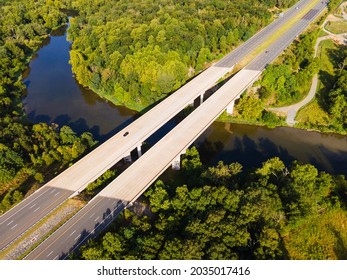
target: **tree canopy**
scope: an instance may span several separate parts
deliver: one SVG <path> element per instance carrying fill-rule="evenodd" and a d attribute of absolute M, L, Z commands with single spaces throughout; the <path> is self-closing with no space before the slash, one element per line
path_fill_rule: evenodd
<path fill-rule="evenodd" d="M 314 45 L 316 41 L 318 32 L 317 30 L 302 35 L 290 46 L 278 60 L 277 62 L 268 66 L 263 73 L 260 83 L 261 87 L 260 91 L 260 98 L 267 104 L 280 106 L 297 102 L 303 98 L 306 95 L 310 88 L 312 78 L 318 71 L 318 60 L 313 58 L 314 50 Z"/>
<path fill-rule="evenodd" d="M 175 186 L 159 181 L 146 191 L 147 207 L 146 214 L 139 215 L 127 209 L 107 233 L 82 248 L 80 257 L 84 259 L 338 259 L 347 257 L 346 252 L 342 253 L 347 243 L 347 236 L 343 228 L 347 221 L 347 182 L 343 176 L 335 176 L 319 171 L 312 165 L 295 162 L 287 166 L 278 158 L 271 158 L 254 170 L 242 171 L 242 165 L 235 163 L 227 165 L 220 161 L 216 166 L 204 167 L 201 163 L 194 147 L 188 154 L 180 172 L 187 178 L 187 184 Z M 314 223 L 315 231 L 311 230 Z M 342 233 L 337 236 L 335 232 Z"/>
<path fill-rule="evenodd" d="M 22 200 L 31 187 L 44 182 L 45 178 L 44 174 L 64 166 L 77 158 L 95 143 L 91 134 L 85 133 L 79 137 L 67 126 L 59 128 L 54 124 L 49 125 L 45 123 L 31 124 L 26 119 L 21 100 L 22 94 L 25 87 L 21 80 L 22 72 L 28 67 L 28 63 L 32 55 L 39 47 L 44 38 L 54 29 L 67 22 L 67 17 L 60 9 L 65 7 L 64 1 L 27 0 L 0 1 L 0 202 L 0 214 L 8 209 L 14 204 Z"/>
<path fill-rule="evenodd" d="M 270 8 L 276 6 L 281 9 L 292 4 L 296 1 L 235 1 L 215 0 L 179 1 L 165 0 L 155 1 L 131 0 L 110 1 L 104 0 L 95 2 L 88 0 L 72 0 L 72 7 L 79 11 L 79 15 L 71 20 L 71 25 L 68 31 L 69 39 L 73 41 L 71 55 L 72 68 L 79 82 L 85 86 L 89 87 L 102 96 L 117 104 L 123 104 L 134 109 L 140 110 L 157 101 L 178 88 L 192 76 L 205 68 L 206 64 L 226 53 L 266 25 L 274 18 Z"/>

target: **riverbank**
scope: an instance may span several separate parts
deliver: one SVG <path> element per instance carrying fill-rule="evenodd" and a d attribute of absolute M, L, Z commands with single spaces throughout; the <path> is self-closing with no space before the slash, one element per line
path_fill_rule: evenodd
<path fill-rule="evenodd" d="M 22 101 L 23 93 L 26 86 L 21 79 L 30 62 L 35 61 L 36 55 L 43 43 L 49 37 L 49 33 L 53 33 L 66 23 L 66 17 L 57 6 L 52 6 L 42 1 L 6 1 L 1 6 L 2 18 L 0 25 L 2 48 L 0 60 L 0 121 L 1 125 L 0 142 L 0 184 L 1 194 L 0 213 L 4 212 L 15 204 L 19 202 L 37 186 L 43 184 L 47 170 L 54 166 L 52 173 L 67 165 L 88 149 L 95 143 L 87 132 L 78 138 L 68 127 L 57 127 L 51 124 L 41 123 L 33 124 L 26 115 Z M 45 15 L 39 21 L 38 15 Z M 47 173 L 47 177 L 53 175 Z"/>
<path fill-rule="evenodd" d="M 287 107 L 275 108 L 269 108 L 268 106 L 264 106 L 265 109 L 255 118 L 251 120 L 235 115 L 232 117 L 221 116 L 219 120 L 235 122 L 236 121 L 250 124 L 263 125 L 270 127 L 282 126 L 285 125 L 282 117 L 271 113 L 270 111 L 280 112 L 287 117 L 287 125 L 294 126 L 296 122 L 295 118 L 301 108 L 302 108 L 311 102 L 317 90 L 318 80 L 317 75 L 313 75 L 312 84 L 311 88 L 308 92 L 308 94 L 302 93 L 303 96 L 307 95 L 303 100 L 296 104 Z M 110 101 L 114 104 L 123 104 L 138 111 L 142 111 L 144 104 L 149 107 L 151 103 L 144 94 L 143 96 L 147 101 L 143 104 L 137 98 L 131 98 L 127 92 L 123 90 L 119 83 L 114 87 L 114 91 L 118 94 L 111 94 L 107 93 L 107 87 L 96 87 L 93 83 L 89 86 L 103 98 Z M 302 129 L 305 129 L 326 132 L 345 133 L 340 130 L 335 130 L 331 127 L 322 129 L 318 126 L 312 127 L 301 123 L 296 126 Z M 103 79 L 102 75 L 95 75 L 96 84 L 100 84 Z M 81 53 L 73 52 L 73 57 L 80 59 L 81 55 Z M 301 72 L 301 76 L 309 75 L 310 69 Z M 79 69 L 77 63 L 75 63 L 75 70 Z M 315 68 L 314 63 L 312 63 L 310 67 Z M 77 31 L 73 29 L 72 33 L 76 33 Z M 104 75 L 112 75 L 108 72 Z M 297 82 L 300 83 L 300 76 Z M 306 63 L 304 60 L 300 63 Z M 80 78 L 80 82 L 84 83 Z M 77 77 L 79 76 L 76 71 Z M 119 71 L 122 73 L 125 71 Z M 144 113 L 147 110 L 143 110 Z M 243 118 L 243 121 L 239 120 Z"/>
<path fill-rule="evenodd" d="M 60 36 L 52 37 L 49 44 L 38 51 L 36 59 L 31 62 L 27 97 L 23 101 L 31 121 L 35 122 L 42 121 L 59 123 L 59 126 L 70 125 L 77 131 L 89 131 L 101 142 L 106 139 L 135 118 L 137 113 L 133 111 L 129 111 L 122 107 L 115 106 L 98 97 L 94 92 L 86 91 L 80 87 L 72 76 L 71 67 L 68 63 L 69 59 L 69 45 L 65 33 Z M 322 134 L 286 127 L 283 119 L 281 119 L 282 127 L 269 129 L 260 122 L 256 122 L 251 125 L 245 125 L 246 121 L 233 119 L 234 124 L 216 121 L 194 143 L 201 152 L 204 164 L 209 165 L 223 160 L 227 163 L 239 161 L 247 168 L 253 168 L 256 163 L 261 164 L 258 160 L 265 161 L 270 157 L 277 156 L 283 158 L 288 164 L 293 158 L 308 163 L 314 163 L 322 170 L 330 171 L 337 174 L 343 172 L 344 167 L 347 171 L 347 166 L 341 163 L 340 158 L 347 154 L 347 146 L 343 138 L 334 134 Z M 145 145 L 147 149 L 169 131 L 180 121 L 180 117 L 173 119 L 169 124 L 146 141 Z M 310 146 L 309 142 L 303 145 L 303 139 L 313 139 Z M 346 147 L 340 151 L 336 147 Z M 320 151 L 319 146 L 325 147 Z M 286 135 L 282 139 L 281 135 Z"/>

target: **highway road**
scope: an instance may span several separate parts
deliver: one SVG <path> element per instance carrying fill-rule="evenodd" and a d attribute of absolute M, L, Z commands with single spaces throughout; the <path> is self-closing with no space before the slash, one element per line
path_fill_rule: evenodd
<path fill-rule="evenodd" d="M 202 94 L 212 86 L 222 77 L 232 69 L 225 67 L 210 67 L 187 84 L 142 116 L 133 122 L 114 136 L 98 147 L 46 184 L 39 190 L 11 209 L 0 217 L 0 250 L 2 250 L 26 231 L 52 211 L 61 203 L 67 199 L 72 195 L 82 191 L 89 183 L 93 181 L 139 146 L 156 131 L 189 104 L 193 102 L 196 97 Z M 49 195 L 52 188 L 61 190 L 57 196 L 53 193 Z M 31 208 L 34 204 L 39 206 L 34 213 Z M 125 132 L 129 132 L 127 136 L 123 136 Z"/>
<path fill-rule="evenodd" d="M 11 211 L 6 212 L 1 218 L 0 222 L 1 236 L 0 244 L 2 248 L 7 244 L 11 243 L 14 238 L 15 237 L 20 235 L 37 222 L 37 220 L 43 215 L 40 213 L 48 214 L 66 200 L 70 196 L 74 193 L 72 191 L 60 188 L 51 187 L 47 186 L 47 187 L 39 189 L 31 198 L 25 200 Z"/>
<path fill-rule="evenodd" d="M 90 238 L 105 228 L 124 208 L 128 203 L 137 199 L 143 192 L 146 189 L 171 165 L 172 161 L 191 145 L 194 140 L 223 112 L 234 96 L 238 96 L 250 85 L 254 82 L 261 73 L 260 71 L 246 70 L 242 70 L 230 80 L 220 89 L 186 118 L 141 157 L 130 166 L 73 217 L 26 257 L 26 259 L 63 259 L 67 257 L 69 253 L 77 248 Z"/>
<path fill-rule="evenodd" d="M 200 74 L 149 111 L 133 122 L 114 136 L 91 152 L 72 166 L 47 183 L 42 188 L 0 217 L 0 250 L 2 250 L 15 240 L 72 195 L 82 191 L 91 182 L 92 182 L 127 155 L 171 119 L 185 107 L 210 88 L 221 78 L 231 71 L 234 65 L 239 62 L 248 54 L 254 50 L 274 32 L 299 12 L 295 7 L 302 7 L 310 2 L 309 0 L 302 0 L 295 6 L 287 11 L 283 17 L 278 19 L 225 57 L 219 62 L 215 64 Z M 122 136 L 127 132 L 129 133 L 126 137 Z M 52 192 L 53 188 L 57 192 Z"/>
<path fill-rule="evenodd" d="M 45 259 L 50 260 L 63 259 L 67 258 L 70 253 L 84 243 L 87 239 L 95 237 L 98 233 L 109 225 L 119 213 L 123 211 L 128 202 L 123 201 L 109 197 L 104 197 L 98 196 L 89 202 L 88 207 L 84 208 L 80 211 L 71 219 L 66 223 L 64 227 L 60 227 L 45 243 L 49 242 L 53 246 L 45 246 L 44 250 L 33 251 L 33 253 L 26 257 L 28 259 Z M 84 219 L 88 219 L 88 223 L 84 223 Z"/>
<path fill-rule="evenodd" d="M 216 66 L 220 66 L 223 67 L 237 64 L 240 56 L 243 60 L 243 58 L 254 51 L 258 46 L 266 41 L 272 34 L 278 30 L 287 22 L 299 13 L 301 9 L 313 0 L 304 0 L 297 3 L 290 9 L 275 21 L 271 24 L 261 30 L 240 46 L 231 53 L 226 56 L 216 63 Z"/>
<path fill-rule="evenodd" d="M 288 47 L 296 36 L 304 31 L 308 24 L 314 20 L 326 7 L 325 3 L 320 2 L 306 14 L 287 32 L 286 31 L 286 36 L 281 36 L 276 42 L 269 46 L 263 55 L 256 58 L 245 67 L 247 69 L 262 71 L 266 66 L 270 62 L 280 55 L 283 50 L 283 46 Z"/>
<path fill-rule="evenodd" d="M 103 190 L 80 211 L 25 258 L 28 259 L 64 259 L 73 251 L 80 246 L 88 239 L 94 236 L 105 228 L 129 203 L 134 201 L 169 167 L 174 159 L 180 156 L 226 108 L 229 104 L 239 97 L 259 76 L 264 68 L 275 59 L 302 30 L 325 8 L 324 4 L 320 3 L 299 21 L 295 25 L 248 65 L 231 79 L 195 110 L 119 176 Z"/>

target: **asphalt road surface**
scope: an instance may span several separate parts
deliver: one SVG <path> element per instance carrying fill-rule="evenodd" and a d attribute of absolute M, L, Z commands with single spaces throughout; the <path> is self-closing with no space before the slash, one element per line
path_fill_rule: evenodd
<path fill-rule="evenodd" d="M 275 21 L 260 31 L 240 46 L 220 60 L 216 65 L 217 66 L 226 67 L 237 64 L 240 59 L 242 59 L 253 51 L 268 39 L 268 37 L 278 30 L 280 30 L 282 26 L 300 12 L 303 7 L 310 3 L 310 0 L 304 0 L 300 1 L 280 17 Z"/>
<path fill-rule="evenodd" d="M 305 14 L 292 28 L 277 40 L 270 46 L 267 49 L 263 54 L 257 57 L 250 63 L 245 67 L 245 69 L 262 71 L 269 64 L 277 58 L 285 48 L 289 46 L 296 37 L 304 31 L 308 24 L 314 20 L 326 7 L 326 3 L 319 2 L 316 6 Z"/>
<path fill-rule="evenodd" d="M 69 190 L 51 187 L 48 187 L 40 189 L 19 205 L 12 210 L 14 211 L 9 211 L 1 216 L 0 225 L 1 232 L 0 248 L 4 248 L 8 244 L 12 242 L 13 238 L 21 235 L 34 224 L 48 214 L 66 200 L 73 192 Z"/>
<path fill-rule="evenodd" d="M 44 247 L 40 246 L 40 250 L 34 250 L 26 259 L 36 259 L 47 260 L 64 259 L 68 257 L 70 253 L 83 244 L 87 239 L 95 237 L 99 232 L 105 229 L 124 208 L 127 203 L 120 200 L 108 197 L 97 196 L 89 202 L 88 207 L 84 208 L 80 211 L 62 227 L 61 227 L 43 243 Z"/>
<path fill-rule="evenodd" d="M 69 253 L 75 250 L 83 244 L 86 240 L 95 236 L 95 233 L 105 228 L 125 207 L 128 203 L 133 201 L 137 198 L 171 165 L 172 161 L 180 155 L 182 151 L 189 147 L 194 140 L 205 131 L 205 130 L 225 109 L 231 101 L 241 94 L 246 88 L 254 82 L 261 73 L 260 71 L 246 70 L 242 70 L 230 80 L 220 89 L 216 92 L 206 101 L 194 111 L 141 157 L 130 166 L 102 191 L 79 212 L 28 255 L 25 259 L 63 259 L 67 257 Z"/>

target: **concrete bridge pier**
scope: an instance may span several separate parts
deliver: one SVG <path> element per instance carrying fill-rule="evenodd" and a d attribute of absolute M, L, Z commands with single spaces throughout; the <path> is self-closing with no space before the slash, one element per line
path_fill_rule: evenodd
<path fill-rule="evenodd" d="M 201 94 L 200 97 L 200 105 L 203 103 L 204 99 L 204 94 Z"/>
<path fill-rule="evenodd" d="M 141 150 L 142 145 L 138 146 L 137 147 L 138 158 L 140 158 L 142 155 L 142 148 Z"/>
<path fill-rule="evenodd" d="M 123 158 L 126 163 L 131 163 L 132 162 L 132 158 L 130 153 Z"/>
<path fill-rule="evenodd" d="M 123 158 L 126 163 L 131 163 L 133 161 L 131 155 L 131 153 L 127 154 L 129 155 L 124 156 L 124 158 Z M 138 158 L 140 158 L 142 155 L 142 145 L 137 146 L 137 150 L 136 148 L 138 154 Z"/>
<path fill-rule="evenodd" d="M 227 112 L 227 114 L 232 115 L 233 113 L 234 106 L 235 104 L 235 100 L 234 100 L 227 106 L 226 110 Z"/>
<path fill-rule="evenodd" d="M 180 154 L 172 163 L 172 169 L 174 170 L 178 170 L 176 171 L 180 170 Z"/>

